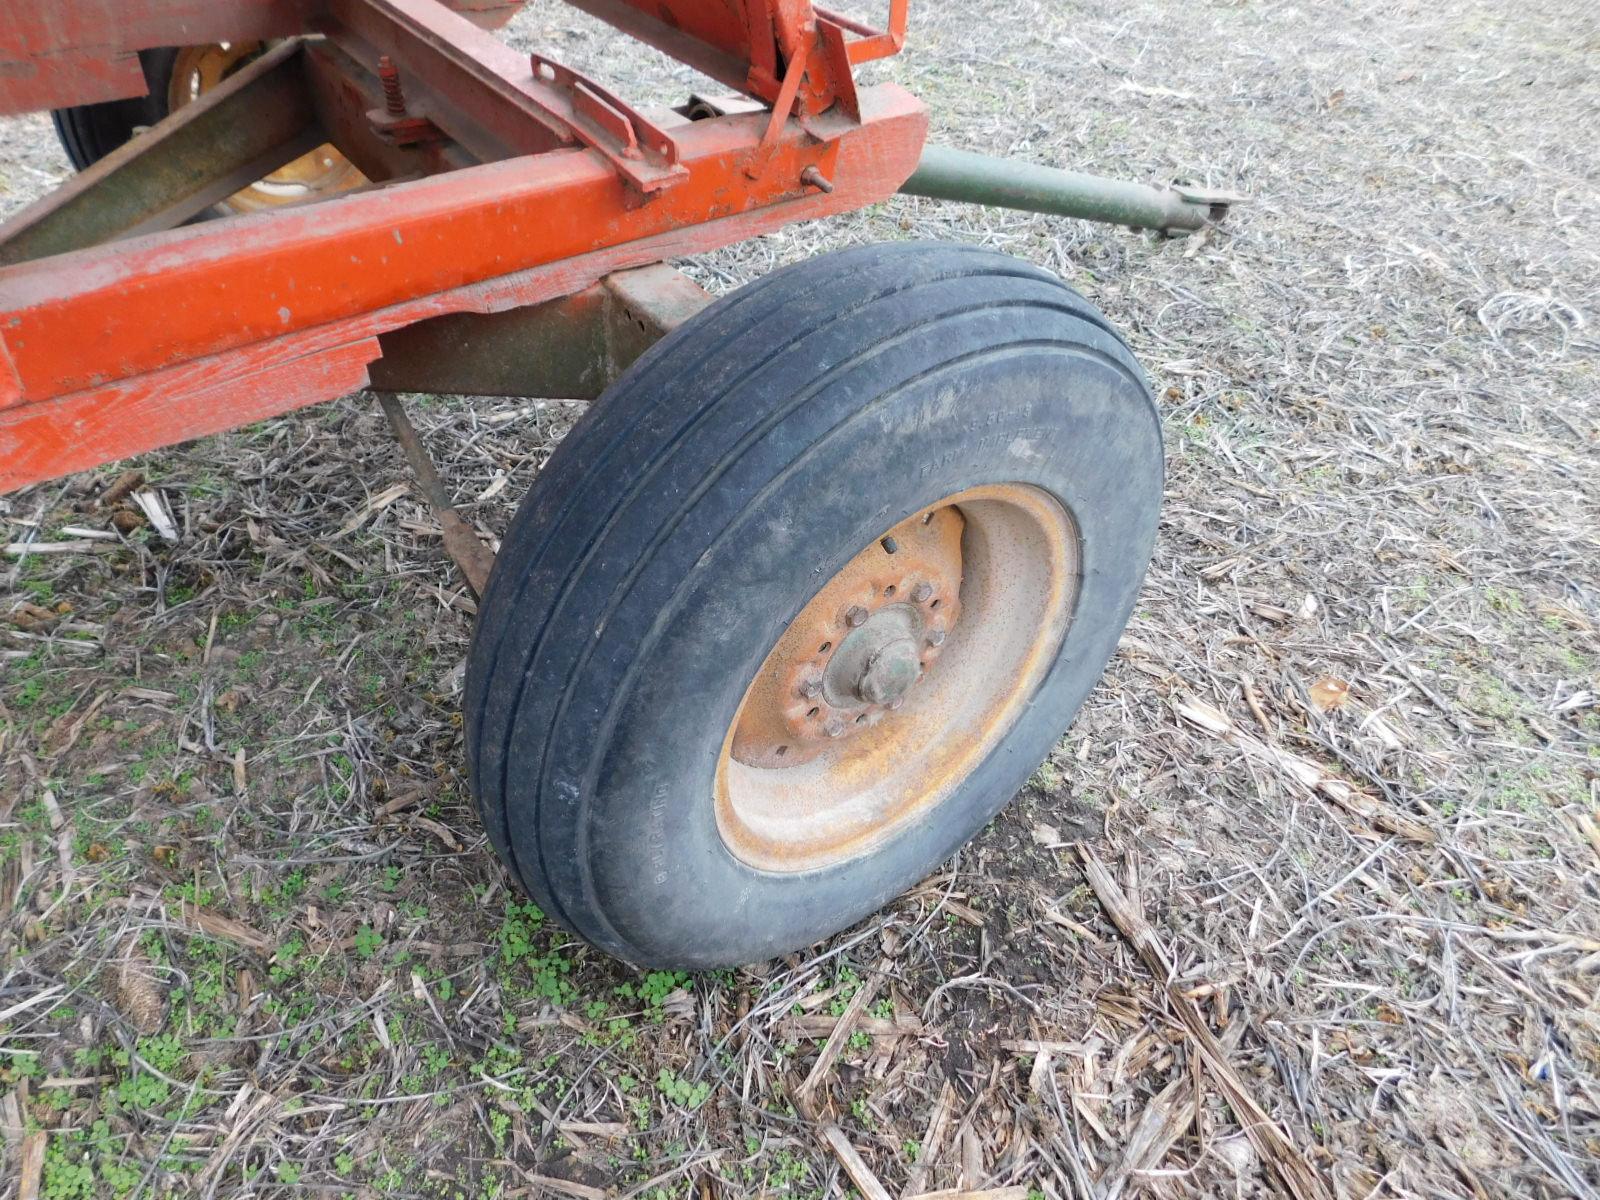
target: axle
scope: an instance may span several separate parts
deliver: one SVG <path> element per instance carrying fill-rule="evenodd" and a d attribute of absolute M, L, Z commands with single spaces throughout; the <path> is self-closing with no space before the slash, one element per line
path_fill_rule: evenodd
<path fill-rule="evenodd" d="M 1176 185 L 1163 189 L 944 147 L 924 146 L 917 171 L 900 187 L 901 193 L 1107 222 L 1176 236 L 1199 230 L 1223 218 L 1231 204 L 1242 198 L 1232 194 Z"/>

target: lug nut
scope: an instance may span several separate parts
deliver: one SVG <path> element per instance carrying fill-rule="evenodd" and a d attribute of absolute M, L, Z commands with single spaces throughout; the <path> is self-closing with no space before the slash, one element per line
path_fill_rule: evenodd
<path fill-rule="evenodd" d="M 858 627 L 865 623 L 868 618 L 867 610 L 858 605 L 850 608 L 845 615 L 846 623 L 851 627 Z"/>
<path fill-rule="evenodd" d="M 912 593 L 913 602 L 920 603 L 926 602 L 933 595 L 933 590 L 930 584 L 924 582 L 916 585 Z"/>
<path fill-rule="evenodd" d="M 822 692 L 822 681 L 818 678 L 813 677 L 802 682 L 799 689 L 800 695 L 806 699 L 814 699 Z"/>
<path fill-rule="evenodd" d="M 928 645 L 932 647 L 938 647 L 942 645 L 946 636 L 943 630 L 936 629 L 929 632 L 927 639 Z"/>
<path fill-rule="evenodd" d="M 829 738 L 836 738 L 842 736 L 845 731 L 845 724 L 837 717 L 832 717 L 824 724 L 824 731 Z"/>
<path fill-rule="evenodd" d="M 888 707 L 891 711 L 900 709 L 904 703 L 904 696 L 896 698 L 889 703 Z"/>

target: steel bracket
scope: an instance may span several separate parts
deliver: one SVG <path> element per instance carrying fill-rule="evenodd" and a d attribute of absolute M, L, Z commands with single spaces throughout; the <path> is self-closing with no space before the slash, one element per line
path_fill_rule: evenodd
<path fill-rule="evenodd" d="M 442 529 L 444 547 L 478 598 L 483 595 L 495 556 L 452 504 L 449 490 L 407 417 L 397 392 L 414 390 L 595 400 L 648 347 L 709 304 L 713 298 L 680 271 L 659 264 L 613 273 L 584 291 L 551 302 L 492 314 L 450 313 L 383 335 L 383 357 L 369 366 L 370 389 L 377 397 Z"/>
<path fill-rule="evenodd" d="M 846 40 L 845 49 L 848 63 L 853 65 L 877 60 L 898 54 L 904 45 L 908 21 L 909 0 L 890 0 L 888 28 L 881 31 L 841 13 L 818 7 L 814 9 L 818 21 L 839 31 L 841 35 L 847 33 L 855 35 L 855 40 Z"/>
<path fill-rule="evenodd" d="M 381 335 L 383 357 L 368 367 L 372 387 L 386 391 L 595 400 L 646 348 L 711 302 L 711 296 L 680 272 L 660 264 L 613 273 L 586 289 L 556 300 L 492 313 L 454 313 L 433 317 Z"/>
<path fill-rule="evenodd" d="M 1224 219 L 1232 207 L 1246 202 L 1248 197 L 1239 192 L 1198 186 L 1181 181 L 1175 181 L 1170 185 L 1170 189 L 1185 205 L 1206 208 L 1209 221 L 1216 222 Z M 1170 234 L 1171 230 L 1161 231 Z"/>
<path fill-rule="evenodd" d="M 404 148 L 449 140 L 448 135 L 425 115 L 409 112 L 402 116 L 397 116 L 382 108 L 375 108 L 368 111 L 367 116 L 373 131 L 387 143 Z"/>
<path fill-rule="evenodd" d="M 633 186 L 646 194 L 671 186 L 687 178 L 688 170 L 680 163 L 677 143 L 666 131 L 596 83 L 565 66 L 535 53 L 529 57 L 536 82 L 543 85 L 541 102 L 548 112 L 569 128 L 580 142 L 599 152 Z"/>

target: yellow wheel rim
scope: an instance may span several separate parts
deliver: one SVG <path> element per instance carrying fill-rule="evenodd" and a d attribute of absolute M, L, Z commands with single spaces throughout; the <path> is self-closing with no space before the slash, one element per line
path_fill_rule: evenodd
<path fill-rule="evenodd" d="M 221 202 L 234 212 L 250 212 L 356 188 L 367 182 L 365 176 L 332 144 L 325 144 L 302 155 Z M 265 50 L 265 43 L 257 41 L 184 47 L 178 51 L 168 89 L 169 110 L 175 111 L 206 93 Z"/>

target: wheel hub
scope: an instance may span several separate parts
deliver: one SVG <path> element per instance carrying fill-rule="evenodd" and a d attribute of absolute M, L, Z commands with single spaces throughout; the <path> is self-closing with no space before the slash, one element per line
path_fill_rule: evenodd
<path fill-rule="evenodd" d="M 715 813 L 724 843 L 737 858 L 763 871 L 807 871 L 839 863 L 916 822 L 942 803 L 999 744 L 1050 667 L 1074 609 L 1080 560 L 1075 525 L 1057 500 L 1028 484 L 991 484 L 965 489 L 901 523 L 846 563 L 790 623 L 753 678 L 727 732 L 717 770 Z"/>
<path fill-rule="evenodd" d="M 795 767 L 812 760 L 830 746 L 861 733 L 915 699 L 918 682 L 934 663 L 960 612 L 962 515 L 953 505 L 909 517 L 846 564 L 796 618 L 761 668 L 734 734 L 731 753 L 740 763 L 766 767 Z"/>
<path fill-rule="evenodd" d="M 824 693 L 831 705 L 844 708 L 856 703 L 895 707 L 922 674 L 919 647 L 923 626 L 920 614 L 909 605 L 893 605 L 874 614 L 860 627 L 847 636 L 829 662 L 824 678 Z"/>

